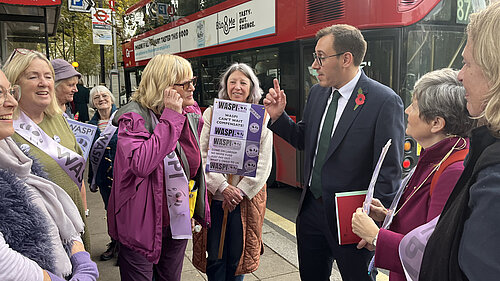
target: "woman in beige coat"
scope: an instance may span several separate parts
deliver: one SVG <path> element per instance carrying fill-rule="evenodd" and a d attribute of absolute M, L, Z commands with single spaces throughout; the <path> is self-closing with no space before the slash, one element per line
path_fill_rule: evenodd
<path fill-rule="evenodd" d="M 200 270 L 207 273 L 208 280 L 213 281 L 243 280 L 243 274 L 254 272 L 258 268 L 260 256 L 263 250 L 262 235 L 262 229 L 267 197 L 265 185 L 271 170 L 272 162 L 272 132 L 264 125 L 262 130 L 257 168 L 255 177 L 228 176 L 221 173 L 207 172 L 206 176 L 207 188 L 211 197 L 211 227 L 194 236 L 193 241 L 193 264 Z M 241 63 L 235 63 L 228 68 L 223 75 L 220 83 L 219 98 L 228 100 L 258 104 L 261 95 L 261 91 L 258 80 L 252 69 L 248 65 Z M 212 108 L 208 108 L 203 114 L 204 126 L 201 134 L 200 143 L 203 165 L 206 165 L 208 147 L 211 124 Z M 219 246 L 224 214 L 224 209 L 228 210 L 225 236 L 222 259 L 218 259 Z"/>

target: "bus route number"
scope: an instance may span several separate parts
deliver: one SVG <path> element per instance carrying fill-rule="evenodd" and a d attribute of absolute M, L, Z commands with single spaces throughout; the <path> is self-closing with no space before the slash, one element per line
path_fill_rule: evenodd
<path fill-rule="evenodd" d="M 469 16 L 471 12 L 471 8 L 472 2 L 471 0 L 457 0 L 457 14 L 456 12 L 457 19 L 457 23 L 463 24 L 467 24 L 469 21 Z"/>

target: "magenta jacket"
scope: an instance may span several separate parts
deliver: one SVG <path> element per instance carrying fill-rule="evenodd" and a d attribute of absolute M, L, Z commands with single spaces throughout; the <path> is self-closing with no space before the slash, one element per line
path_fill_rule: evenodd
<path fill-rule="evenodd" d="M 378 236 L 377 245 L 375 255 L 375 266 L 381 268 L 390 270 L 389 280 L 394 281 L 402 281 L 406 280 L 405 275 L 399 257 L 399 244 L 403 237 L 409 232 L 417 227 L 430 221 L 440 214 L 449 196 L 460 176 L 464 168 L 463 161 L 458 161 L 450 165 L 444 170 L 436 184 L 436 185 L 431 197 L 429 190 L 433 176 L 430 176 L 418 191 L 412 196 L 401 210 L 394 218 L 389 230 L 381 229 Z M 422 151 L 415 171 L 406 188 L 398 204 L 398 210 L 407 199 L 413 191 L 414 187 L 418 187 L 450 149 L 451 149 L 459 138 L 447 138 Z"/>
<path fill-rule="evenodd" d="M 123 106 L 124 112 L 117 116 L 119 128 L 118 137 L 114 167 L 113 184 L 107 210 L 109 236 L 144 256 L 150 262 L 157 263 L 160 257 L 162 242 L 162 227 L 169 224 L 163 221 L 163 215 L 168 214 L 164 193 L 163 160 L 167 154 L 175 149 L 177 141 L 181 138 L 181 146 L 187 148 L 191 145 L 197 145 L 196 142 L 187 145 L 182 143 L 182 139 L 189 139 L 192 134 L 185 116 L 167 108 L 163 112 L 156 127 L 149 133 L 151 119 L 142 111 L 143 118 L 138 112 L 142 109 L 136 102 L 134 106 Z M 192 153 L 186 153 L 191 168 L 198 170 L 198 166 L 193 167 L 192 162 L 200 164 L 202 159 L 189 159 L 189 157 L 202 157 Z M 185 111 L 201 114 L 198 105 L 188 107 Z M 199 117 L 198 136 L 201 132 L 203 119 Z"/>

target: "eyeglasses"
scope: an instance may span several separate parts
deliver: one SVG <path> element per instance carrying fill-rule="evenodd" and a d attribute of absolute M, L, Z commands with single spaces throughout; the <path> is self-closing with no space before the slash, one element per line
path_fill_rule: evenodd
<path fill-rule="evenodd" d="M 188 82 L 173 84 L 176 86 L 183 86 L 183 90 L 187 91 L 192 83 L 193 86 L 195 86 L 197 82 L 197 77 L 193 77 L 193 79 L 186 81 Z"/>
<path fill-rule="evenodd" d="M 323 66 L 323 62 L 322 61 L 330 57 L 333 57 L 342 55 L 346 53 L 347 52 L 342 52 L 340 53 L 328 56 L 321 57 L 316 54 L 317 53 L 312 53 L 314 60 L 317 61 L 320 66 Z"/>
<path fill-rule="evenodd" d="M 33 50 L 22 48 L 17 48 L 13 50 L 13 51 L 9 57 L 5 64 L 7 64 L 11 62 L 11 61 L 15 56 L 15 55 L 19 53 L 19 54 L 24 55 L 31 53 L 42 54 L 38 52 Z"/>
<path fill-rule="evenodd" d="M 104 94 L 98 95 L 96 94 L 93 98 L 93 100 L 99 100 L 101 98 L 106 99 L 110 98 L 110 95 L 108 94 Z"/>
<path fill-rule="evenodd" d="M 0 106 L 2 106 L 9 95 L 13 97 L 16 101 L 19 101 L 21 96 L 21 89 L 19 85 L 12 85 L 11 88 L 7 89 L 3 88 L 5 87 L 0 86 Z"/>

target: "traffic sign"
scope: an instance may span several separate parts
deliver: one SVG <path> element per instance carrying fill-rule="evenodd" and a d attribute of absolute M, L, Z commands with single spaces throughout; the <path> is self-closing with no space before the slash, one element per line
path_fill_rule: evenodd
<path fill-rule="evenodd" d="M 95 2 L 92 0 L 68 0 L 68 9 L 69 11 L 80 12 L 90 12 L 91 9 L 96 6 Z"/>
<path fill-rule="evenodd" d="M 111 10 L 102 8 L 95 8 L 91 10 L 92 20 L 93 43 L 101 45 L 112 45 L 112 37 L 111 14 Z"/>
<path fill-rule="evenodd" d="M 93 14 L 93 18 L 100 22 L 104 22 L 108 21 L 108 20 L 110 16 L 107 12 L 106 10 L 102 9 L 95 9 L 95 13 Z"/>

